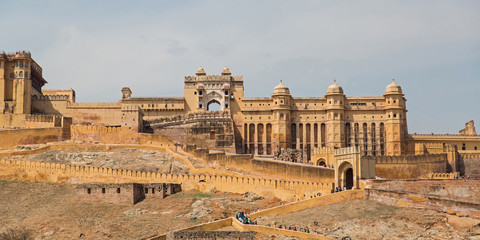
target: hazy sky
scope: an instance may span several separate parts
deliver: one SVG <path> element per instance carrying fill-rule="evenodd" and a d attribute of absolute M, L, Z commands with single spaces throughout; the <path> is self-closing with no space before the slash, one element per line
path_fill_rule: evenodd
<path fill-rule="evenodd" d="M 194 75 L 199 66 L 203 66 L 208 74 L 220 74 L 225 65 L 229 67 L 233 75 L 244 75 L 245 97 L 269 96 L 281 78 L 294 96 L 323 96 L 335 77 L 347 96 L 381 96 L 393 77 L 402 86 L 407 101 L 409 133 L 457 133 L 468 120 L 476 120 L 480 132 L 480 1 L 384 1 L 121 1 L 46 1 L 3 1 L 0 17 L 0 51 L 28 50 L 43 69 L 44 76 L 49 83 L 43 88 L 74 88 L 79 102 L 112 102 L 121 99 L 121 87 L 131 87 L 134 96 L 183 96 L 183 81 L 185 75 Z"/>

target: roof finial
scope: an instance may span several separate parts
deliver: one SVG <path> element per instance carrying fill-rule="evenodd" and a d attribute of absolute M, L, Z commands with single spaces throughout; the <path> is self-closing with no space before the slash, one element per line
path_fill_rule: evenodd
<path fill-rule="evenodd" d="M 395 80 L 396 79 L 392 78 L 392 82 L 395 82 Z"/>
<path fill-rule="evenodd" d="M 283 81 L 284 80 L 280 79 L 280 83 L 283 83 Z"/>

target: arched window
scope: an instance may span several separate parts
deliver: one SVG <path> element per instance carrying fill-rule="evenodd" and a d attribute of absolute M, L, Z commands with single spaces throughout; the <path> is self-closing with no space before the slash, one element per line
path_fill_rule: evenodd
<path fill-rule="evenodd" d="M 321 126 L 321 146 L 324 147 L 326 146 L 326 127 L 325 123 L 322 123 Z"/>
<path fill-rule="evenodd" d="M 351 127 L 350 123 L 346 123 L 345 128 L 345 146 L 347 147 L 351 147 L 350 137 L 351 133 Z"/>
<path fill-rule="evenodd" d="M 385 155 L 385 136 L 384 123 L 380 123 L 380 134 L 379 132 L 380 136 L 380 155 Z"/>
<path fill-rule="evenodd" d="M 22 78 L 23 78 L 23 72 L 22 70 L 19 74 L 19 77 Z"/>
<path fill-rule="evenodd" d="M 354 136 L 355 146 L 358 147 L 359 147 L 359 125 L 360 124 L 356 123 L 354 125 Z"/>
<path fill-rule="evenodd" d="M 296 147 L 296 138 L 297 140 L 296 132 L 297 128 L 296 130 L 296 125 L 297 124 L 293 123 L 291 125 L 291 143 L 292 149 L 296 149 L 297 145 Z"/>
<path fill-rule="evenodd" d="M 375 130 L 376 126 L 375 123 L 372 123 L 371 126 L 371 139 L 372 151 L 372 155 L 375 156 L 376 156 L 376 128 Z"/>
<path fill-rule="evenodd" d="M 367 123 L 364 123 L 363 126 L 363 145 L 364 155 L 368 155 L 368 130 Z"/>
<path fill-rule="evenodd" d="M 28 72 L 25 72 L 25 78 L 29 78 L 29 76 Z"/>

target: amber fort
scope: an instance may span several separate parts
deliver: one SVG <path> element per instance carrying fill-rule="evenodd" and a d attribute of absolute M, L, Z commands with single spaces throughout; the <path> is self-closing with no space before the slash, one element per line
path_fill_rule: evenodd
<path fill-rule="evenodd" d="M 402 79 L 385 80 L 384 90 L 376 96 L 348 96 L 349 89 L 342 89 L 341 80 L 330 79 L 331 85 L 313 97 L 297 97 L 287 86 L 288 81 L 280 81 L 273 89 L 265 90 L 265 97 L 245 97 L 244 86 L 254 83 L 225 67 L 214 73 L 201 67 L 184 78 L 184 92 L 176 97 L 144 97 L 135 95 L 135 83 L 117 90 L 118 102 L 77 102 L 74 89 L 47 89 L 48 83 L 42 74 L 44 70 L 29 51 L 19 51 L 12 53 L 0 52 L 0 179 L 75 185 L 77 202 L 100 202 L 104 204 L 135 205 L 142 201 L 164 201 L 187 190 L 202 193 L 220 192 L 232 194 L 252 193 L 259 197 L 270 197 L 282 200 L 282 205 L 255 211 L 249 215 L 252 220 L 258 219 L 260 225 L 244 224 L 236 219 L 234 214 L 208 222 L 194 223 L 187 227 L 155 232 L 144 239 L 253 239 L 262 235 L 279 235 L 305 239 L 334 239 L 319 233 L 284 229 L 261 223 L 262 219 L 283 214 L 291 214 L 321 206 L 362 199 L 402 208 L 427 209 L 455 216 L 480 220 L 480 136 L 476 132 L 473 120 L 465 119 L 465 126 L 458 126 L 458 134 L 412 134 L 407 130 L 408 94 L 401 89 Z M 94 165 L 96 155 L 90 160 L 92 164 L 69 162 L 51 162 L 31 160 L 37 155 L 50 151 L 71 151 L 76 150 L 130 153 L 143 150 L 147 154 L 161 152 L 178 160 L 178 166 L 183 166 L 182 171 L 174 172 L 175 164 L 166 162 L 164 172 L 160 166 L 137 169 L 116 165 L 114 157 L 110 166 Z M 231 229 L 222 233 L 217 229 Z"/>

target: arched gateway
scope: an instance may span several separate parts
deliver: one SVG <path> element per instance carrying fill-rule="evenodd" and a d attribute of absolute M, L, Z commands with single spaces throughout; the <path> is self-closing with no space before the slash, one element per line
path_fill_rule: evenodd
<path fill-rule="evenodd" d="M 334 149 L 335 166 L 334 164 L 335 172 L 335 183 L 336 187 L 340 187 L 342 189 L 360 189 L 360 179 L 368 179 L 375 178 L 375 158 L 361 158 L 359 149 L 355 147 L 350 147 L 348 148 Z"/>

